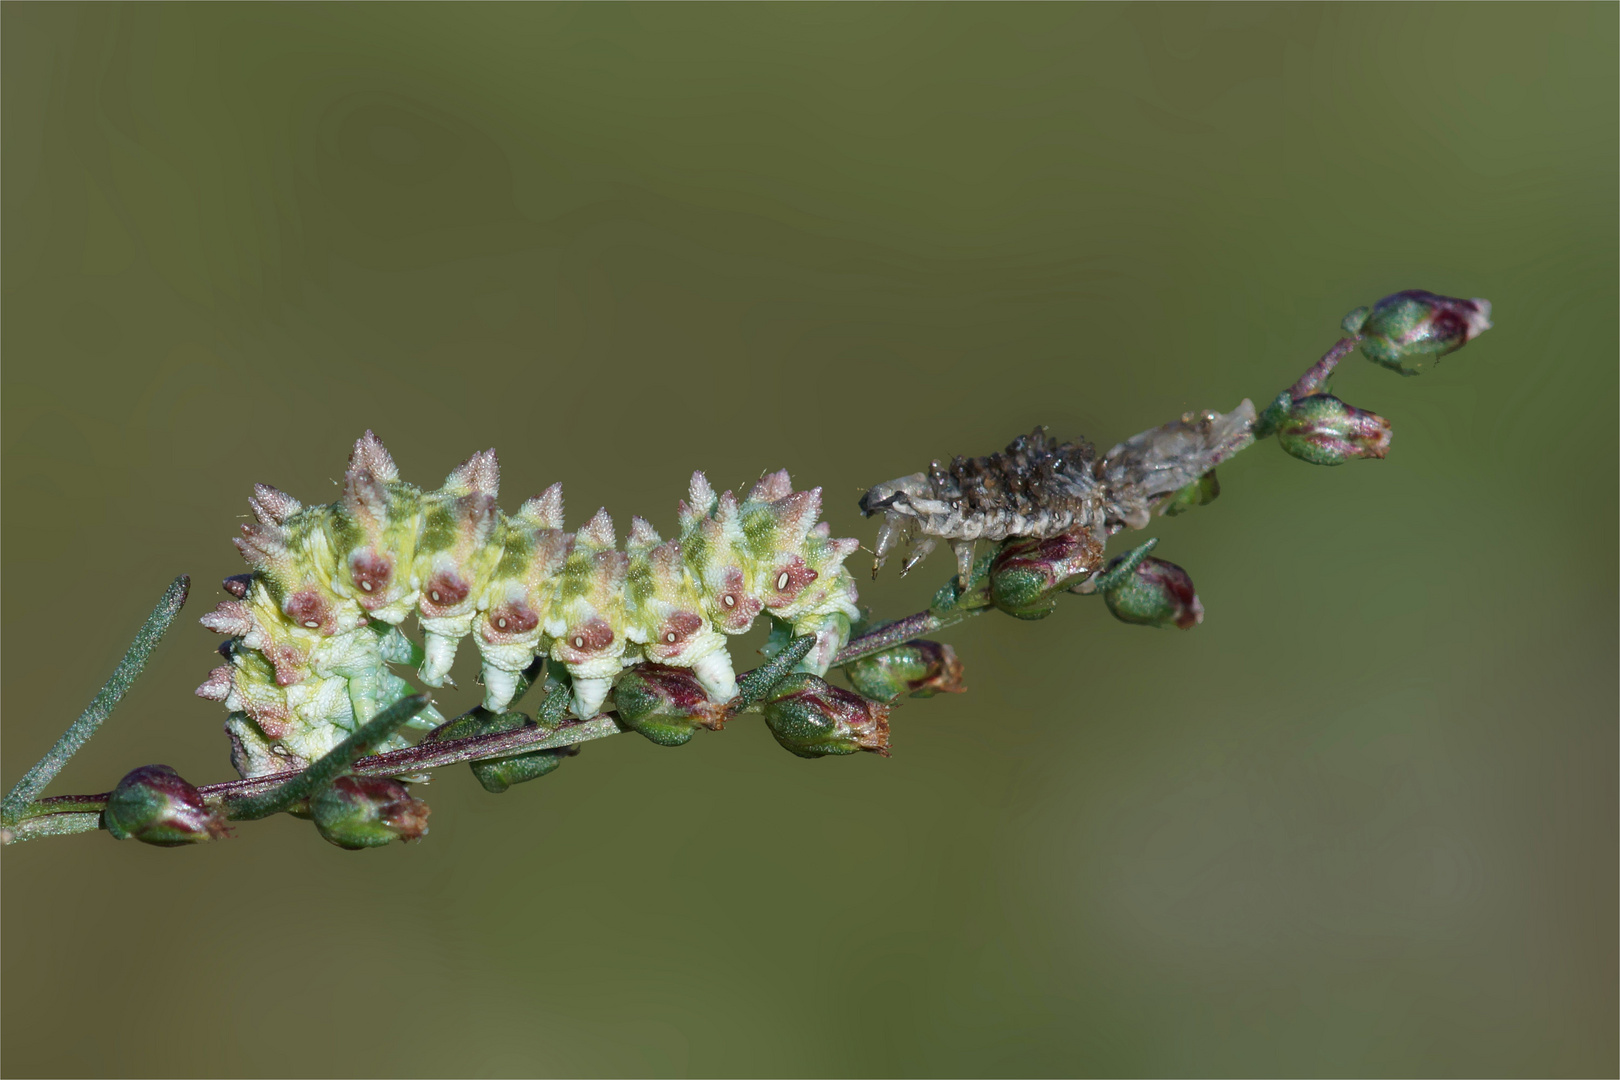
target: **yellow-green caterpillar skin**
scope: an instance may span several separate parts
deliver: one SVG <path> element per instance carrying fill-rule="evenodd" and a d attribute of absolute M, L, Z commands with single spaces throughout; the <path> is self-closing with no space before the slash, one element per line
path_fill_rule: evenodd
<path fill-rule="evenodd" d="M 834 539 L 820 516 L 820 490 L 794 492 L 786 471 L 766 475 L 740 500 L 729 491 L 717 495 L 700 472 L 679 507 L 679 537 L 665 541 L 644 519 L 634 517 L 625 550 L 619 549 L 611 517 L 602 509 L 576 533 L 565 532 L 560 484 L 505 515 L 496 504 L 500 472 L 494 450 L 474 454 L 431 493 L 404 482 L 381 441 L 369 431 L 353 447 L 339 501 L 311 508 L 264 484 L 249 499 L 255 518 L 235 542 L 253 572 L 225 582 L 233 596 L 201 621 L 232 640 L 223 650 L 230 663 L 215 669 L 197 694 L 227 704 L 237 767 L 249 776 L 301 767 L 409 689 L 387 665 L 416 661 L 424 684 L 443 686 L 462 638 L 472 637 L 481 656 L 486 708 L 499 713 L 513 699 L 521 673 L 540 655 L 564 667 L 573 681 L 573 712 L 583 720 L 600 713 L 621 670 L 644 661 L 691 669 L 714 700 L 726 701 L 737 691 L 725 637 L 745 632 L 763 612 L 815 642 L 801 669 L 822 675 L 847 639 L 858 593 L 843 561 L 859 546 L 855 539 Z M 414 610 L 425 635 L 419 650 L 396 628 Z"/>

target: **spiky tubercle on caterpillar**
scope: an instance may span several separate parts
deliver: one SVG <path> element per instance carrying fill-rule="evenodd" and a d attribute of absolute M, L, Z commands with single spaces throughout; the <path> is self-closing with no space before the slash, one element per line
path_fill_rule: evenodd
<path fill-rule="evenodd" d="M 274 488 L 259 484 L 249 502 L 255 518 L 235 541 L 253 573 L 226 580 L 233 597 L 201 620 L 231 639 L 221 650 L 230 662 L 213 670 L 197 695 L 226 703 L 237 769 L 250 776 L 294 769 L 326 752 L 354 728 L 410 690 L 389 664 L 415 662 L 426 685 L 443 686 L 461 639 L 472 636 L 481 654 L 486 708 L 498 713 L 510 702 L 528 665 L 543 655 L 572 677 L 572 711 L 583 720 L 599 713 L 619 672 L 642 661 L 690 669 L 713 699 L 726 702 L 737 690 L 725 637 L 745 632 L 763 612 L 794 636 L 817 638 L 800 669 L 823 675 L 858 616 L 855 584 L 843 564 L 859 542 L 834 538 L 819 518 L 820 489 L 794 493 L 786 471 L 764 475 L 741 501 L 728 491 L 718 495 L 699 472 L 679 508 L 680 537 L 665 542 L 647 521 L 635 517 L 625 549 L 619 551 L 611 518 L 603 509 L 575 534 L 565 533 L 560 484 L 506 516 L 495 503 L 500 473 L 493 449 L 473 455 L 431 493 L 405 483 L 381 441 L 369 431 L 353 447 L 339 501 L 309 508 Z M 397 627 L 415 610 L 426 639 L 419 649 Z M 429 727 L 441 718 L 430 710 L 416 722 Z M 383 750 L 405 745 L 398 736 Z"/>

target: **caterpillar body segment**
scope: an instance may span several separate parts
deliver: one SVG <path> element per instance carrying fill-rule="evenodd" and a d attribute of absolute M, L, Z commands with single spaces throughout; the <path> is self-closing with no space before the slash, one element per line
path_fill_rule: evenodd
<path fill-rule="evenodd" d="M 254 517 L 235 543 L 254 572 L 226 580 L 230 598 L 201 621 L 232 640 L 221 650 L 229 662 L 215 669 L 196 693 L 230 707 L 234 759 L 246 775 L 263 775 L 315 759 L 410 689 L 388 666 L 411 661 L 427 686 L 445 684 L 461 640 L 471 636 L 480 655 L 485 707 L 498 713 L 512 701 L 523 673 L 540 655 L 567 670 L 572 683 L 572 711 L 583 720 L 601 712 L 621 671 L 644 661 L 690 669 L 717 703 L 735 697 L 738 685 L 726 642 L 766 613 L 792 633 L 817 638 L 800 668 L 822 675 L 846 640 L 857 610 L 855 585 L 843 563 L 859 543 L 833 537 L 820 515 L 820 491 L 794 492 L 786 471 L 766 475 L 740 500 L 730 491 L 717 494 L 699 472 L 679 508 L 679 535 L 668 541 L 638 516 L 622 550 L 605 508 L 575 533 L 565 532 L 562 490 L 555 484 L 508 516 L 498 506 L 499 469 L 494 450 L 477 453 L 452 472 L 439 489 L 425 492 L 404 481 L 381 441 L 368 431 L 353 448 L 338 502 L 310 507 L 264 484 L 249 498 Z M 424 634 L 420 650 L 397 629 L 414 610 Z M 431 709 L 412 724 L 432 727 L 442 719 Z"/>
<path fill-rule="evenodd" d="M 630 617 L 625 634 L 650 662 L 692 669 L 711 698 L 725 702 L 736 695 L 736 678 L 723 635 L 707 616 L 704 598 L 698 583 L 683 560 L 680 540 L 663 541 L 654 528 L 641 517 L 634 517 L 627 546 L 629 559 L 625 581 L 627 607 Z"/>

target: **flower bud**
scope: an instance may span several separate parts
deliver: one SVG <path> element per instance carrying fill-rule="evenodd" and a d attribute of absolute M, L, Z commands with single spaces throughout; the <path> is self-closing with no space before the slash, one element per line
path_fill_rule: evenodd
<path fill-rule="evenodd" d="M 563 758 L 576 755 L 577 747 L 565 747 L 560 749 L 531 751 L 511 756 L 468 762 L 472 773 L 486 791 L 496 794 L 503 793 L 513 785 L 547 775 L 559 766 Z M 524 714 L 517 712 L 490 713 L 480 707 L 441 726 L 430 734 L 428 741 L 437 742 L 462 739 L 517 730 L 526 726 L 536 726 Z"/>
<path fill-rule="evenodd" d="M 962 679 L 962 665 L 950 645 L 927 640 L 915 640 L 844 665 L 844 672 L 861 696 L 888 704 L 904 694 L 919 697 L 930 697 L 942 692 L 959 693 L 965 690 Z"/>
<path fill-rule="evenodd" d="M 218 838 L 226 834 L 222 814 L 206 806 L 198 790 L 167 765 L 150 765 L 135 770 L 126 775 L 110 795 L 103 814 L 103 823 L 114 838 L 121 840 L 133 838 L 156 846 L 173 847 Z"/>
<path fill-rule="evenodd" d="M 1376 303 L 1360 325 L 1362 353 L 1369 359 L 1407 375 L 1417 374 L 1428 357 L 1438 358 L 1456 350 L 1491 327 L 1489 301 L 1481 299 L 1468 300 L 1441 296 L 1420 290 L 1408 290 L 1384 298 Z M 1354 325 L 1353 314 L 1346 319 L 1347 328 Z"/>
<path fill-rule="evenodd" d="M 334 845 L 350 850 L 386 845 L 390 841 L 419 839 L 428 832 L 426 820 L 430 812 L 427 804 L 410 796 L 406 785 L 394 779 L 343 776 L 318 792 L 310 799 L 310 811 L 320 835 Z"/>
<path fill-rule="evenodd" d="M 697 675 L 691 669 L 644 663 L 629 669 L 620 675 L 612 690 L 619 722 L 659 745 L 678 746 L 687 743 L 699 726 L 719 731 L 728 715 L 724 705 L 709 698 Z"/>
<path fill-rule="evenodd" d="M 1104 592 L 1105 601 L 1111 613 L 1123 622 L 1160 627 L 1176 626 L 1187 630 L 1202 621 L 1204 612 L 1189 575 L 1181 567 L 1162 559 L 1147 557 L 1141 561 L 1134 572 Z"/>
<path fill-rule="evenodd" d="M 469 762 L 475 777 L 487 792 L 495 794 L 503 793 L 513 785 L 542 777 L 555 770 L 565 758 L 577 755 L 579 751 L 575 745 L 556 749 L 534 751 L 509 757 Z"/>
<path fill-rule="evenodd" d="M 1023 538 L 1010 540 L 996 553 L 989 570 L 991 599 L 998 608 L 1019 618 L 1034 620 L 1049 615 L 1055 606 L 1055 593 L 1068 588 L 1087 577 L 1101 565 L 1104 546 L 1089 528 L 1078 527 L 1048 538 Z"/>
<path fill-rule="evenodd" d="M 848 754 L 863 750 L 888 756 L 888 706 L 827 683 L 813 674 L 793 673 L 773 687 L 763 706 L 766 723 L 779 743 L 795 755 L 808 758 Z"/>
<path fill-rule="evenodd" d="M 1290 455 L 1313 464 L 1337 465 L 1354 458 L 1382 458 L 1387 454 L 1392 438 L 1392 427 L 1387 420 L 1376 414 L 1350 406 L 1333 395 L 1317 394 L 1296 400 L 1277 426 L 1278 444 Z"/>

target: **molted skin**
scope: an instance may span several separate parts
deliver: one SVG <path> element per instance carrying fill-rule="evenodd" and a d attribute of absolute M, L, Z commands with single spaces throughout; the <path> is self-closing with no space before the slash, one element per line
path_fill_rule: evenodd
<path fill-rule="evenodd" d="M 1230 413 L 1199 412 L 1139 434 L 1113 447 L 1099 460 L 1085 441 L 1057 444 L 1040 428 L 1015 440 L 1001 452 L 986 457 L 932 462 L 929 469 L 874 486 L 859 501 L 863 514 L 884 516 L 875 544 L 874 577 L 892 552 L 905 545 L 902 576 L 925 557 L 943 539 L 951 543 L 962 582 L 969 579 L 977 540 L 1002 541 L 1011 537 L 1050 538 L 1080 527 L 1100 541 L 1126 528 L 1145 528 L 1155 511 L 1163 513 L 1179 490 L 1212 473 L 1217 465 L 1253 442 L 1257 413 L 1247 398 Z"/>
<path fill-rule="evenodd" d="M 573 713 L 585 719 L 601 711 L 621 670 L 645 661 L 690 670 L 717 704 L 736 695 L 736 679 L 725 637 L 746 632 L 763 612 L 818 641 L 800 668 L 820 675 L 848 638 L 850 620 L 858 615 L 855 585 L 842 563 L 859 545 L 819 524 L 820 490 L 794 493 L 785 471 L 764 476 L 741 502 L 729 491 L 718 495 L 699 472 L 679 508 L 680 535 L 666 542 L 645 520 L 634 518 L 625 550 L 618 550 L 612 519 L 602 509 L 576 534 L 565 533 L 562 489 L 556 484 L 509 516 L 498 508 L 499 466 L 493 449 L 474 454 L 431 493 L 405 483 L 381 441 L 369 431 L 354 445 L 338 502 L 311 508 L 264 484 L 249 499 L 255 518 L 236 543 L 253 572 L 226 580 L 229 598 L 201 621 L 232 640 L 222 649 L 228 662 L 214 670 L 196 693 L 230 707 L 233 758 L 244 775 L 266 775 L 321 756 L 357 726 L 411 690 L 387 665 L 405 661 L 415 650 L 396 628 L 414 609 L 424 633 L 419 675 L 429 687 L 445 684 L 461 639 L 471 636 L 480 656 L 486 708 L 499 713 L 513 700 L 523 671 L 540 655 L 565 668 L 573 681 Z M 412 726 L 432 727 L 442 719 L 430 708 Z M 405 744 L 397 735 L 384 749 Z"/>

